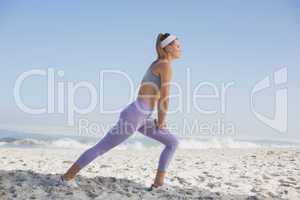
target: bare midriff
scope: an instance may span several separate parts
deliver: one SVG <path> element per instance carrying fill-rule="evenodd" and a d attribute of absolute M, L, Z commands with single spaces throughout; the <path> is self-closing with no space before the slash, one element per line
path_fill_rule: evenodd
<path fill-rule="evenodd" d="M 144 100 L 148 103 L 151 108 L 155 109 L 156 104 L 158 100 L 160 97 L 160 93 L 159 89 L 152 85 L 151 83 L 147 84 L 147 82 L 142 82 L 140 88 L 139 87 L 138 97 L 136 98 Z"/>

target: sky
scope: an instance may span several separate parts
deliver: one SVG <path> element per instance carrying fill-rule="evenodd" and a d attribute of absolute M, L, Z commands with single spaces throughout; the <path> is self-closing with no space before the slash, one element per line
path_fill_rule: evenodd
<path fill-rule="evenodd" d="M 168 32 L 177 36 L 182 46 L 182 58 L 172 62 L 173 74 L 171 92 L 170 111 L 175 111 L 168 115 L 168 123 L 175 126 L 174 133 L 181 135 L 192 133 L 193 136 L 216 136 L 219 122 L 228 131 L 223 131 L 221 135 L 243 138 L 266 139 L 276 139 L 294 141 L 300 141 L 298 117 L 300 112 L 299 103 L 300 25 L 300 3 L 296 0 L 264 0 L 242 1 L 238 0 L 218 1 L 111 1 L 104 2 L 98 1 L 10 1 L 0 0 L 0 81 L 1 87 L 0 110 L 0 129 L 5 129 L 48 134 L 81 134 L 88 129 L 80 123 L 87 122 L 90 130 L 101 127 L 94 132 L 105 132 L 118 118 L 118 112 L 108 114 L 101 111 L 121 109 L 133 101 L 141 78 L 152 61 L 156 58 L 155 41 L 158 33 Z M 24 80 L 20 88 L 20 95 L 24 104 L 34 108 L 48 108 L 48 72 L 53 70 L 55 75 L 53 84 L 54 90 L 54 111 L 40 114 L 30 114 L 21 109 L 15 98 L 14 90 L 17 81 L 24 73 L 39 70 L 47 75 L 36 75 Z M 276 106 L 276 91 L 287 89 L 287 129 L 282 131 L 270 126 L 256 116 L 253 110 L 271 119 L 279 109 Z M 69 98 L 73 99 L 76 107 L 82 109 L 91 105 L 91 90 L 83 87 L 71 94 L 68 85 L 84 83 L 95 89 L 95 107 L 86 114 L 71 112 L 73 108 L 70 104 Z M 251 92 L 257 83 L 268 76 L 271 86 L 256 93 L 253 98 L 254 106 L 251 107 Z M 274 73 L 282 68 L 287 70 L 287 82 L 277 87 L 274 83 Z M 64 90 L 62 103 L 64 107 L 62 112 L 58 112 L 58 92 L 59 84 Z M 193 103 L 197 94 L 208 95 L 197 99 L 196 104 L 203 110 L 216 111 L 209 114 L 200 112 Z M 200 124 L 203 130 L 188 130 L 193 123 Z M 106 70 L 103 81 L 99 79 Z M 222 86 L 229 86 L 225 91 Z M 212 93 L 218 97 L 212 98 Z M 281 119 L 277 124 L 285 120 Z M 71 126 L 70 120 L 74 122 Z"/>

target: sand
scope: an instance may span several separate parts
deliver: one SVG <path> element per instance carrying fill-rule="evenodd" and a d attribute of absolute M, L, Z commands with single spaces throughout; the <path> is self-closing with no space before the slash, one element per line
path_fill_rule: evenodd
<path fill-rule="evenodd" d="M 170 165 L 165 183 L 168 187 L 150 192 L 146 190 L 151 184 L 153 180 L 158 159 L 161 149 L 135 150 L 122 150 L 114 149 L 95 160 L 80 172 L 76 178 L 79 188 L 75 188 L 55 185 L 58 175 L 64 173 L 72 163 L 85 149 L 23 148 L 0 148 L 0 200 L 13 199 L 254 199 L 300 199 L 300 149 L 294 148 L 255 148 L 233 149 L 229 148 L 213 149 L 178 149 Z"/>

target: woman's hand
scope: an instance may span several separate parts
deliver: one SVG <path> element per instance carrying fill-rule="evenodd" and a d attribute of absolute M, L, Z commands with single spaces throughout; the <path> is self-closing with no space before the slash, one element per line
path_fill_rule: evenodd
<path fill-rule="evenodd" d="M 154 119 L 155 124 L 157 128 L 165 128 L 166 127 L 166 123 L 165 122 L 159 123 L 158 123 L 157 119 Z"/>

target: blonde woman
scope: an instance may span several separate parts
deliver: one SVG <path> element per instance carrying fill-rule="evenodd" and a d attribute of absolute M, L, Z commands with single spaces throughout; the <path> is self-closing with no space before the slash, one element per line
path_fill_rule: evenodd
<path fill-rule="evenodd" d="M 131 136 L 136 131 L 162 143 L 166 146 L 161 153 L 154 182 L 149 189 L 157 188 L 163 185 L 167 169 L 178 145 L 178 138 L 166 128 L 165 120 L 168 109 L 170 84 L 172 73 L 172 68 L 171 64 L 174 59 L 180 58 L 181 54 L 180 44 L 176 36 L 166 33 L 164 34 L 160 33 L 157 38 L 156 44 L 157 58 L 150 66 L 143 77 L 136 100 L 131 103 L 123 109 L 120 113 L 118 121 L 106 134 L 98 143 L 84 152 L 69 169 L 67 172 L 60 177 L 60 181 L 65 184 L 70 184 L 76 175 L 80 170 L 86 166 L 97 157 L 105 153 L 121 143 Z M 158 114 L 157 119 L 150 118 L 155 108 L 157 107 Z"/>

